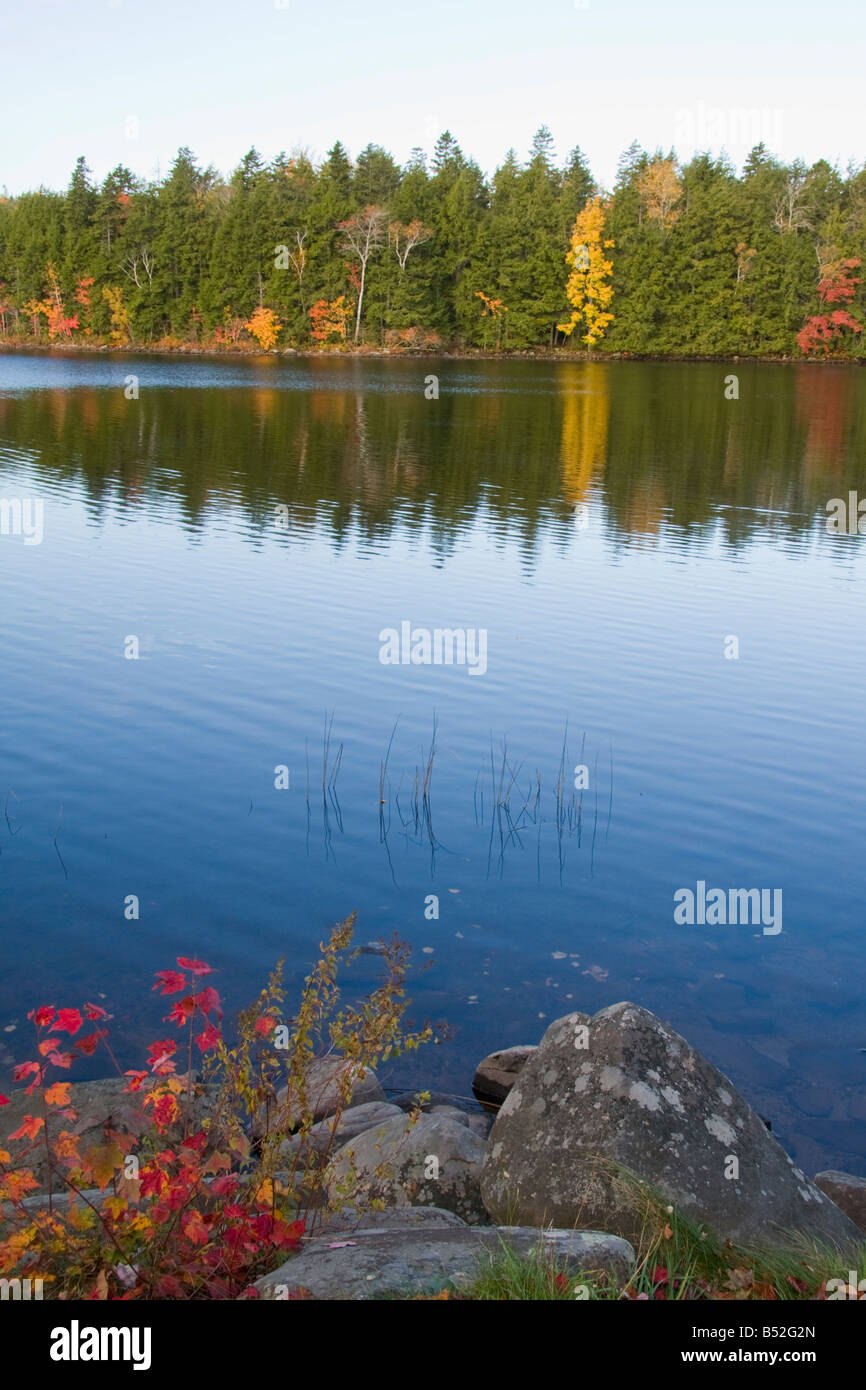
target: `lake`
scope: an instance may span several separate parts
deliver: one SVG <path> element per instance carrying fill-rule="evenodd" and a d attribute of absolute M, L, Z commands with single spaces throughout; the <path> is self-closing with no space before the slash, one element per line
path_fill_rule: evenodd
<path fill-rule="evenodd" d="M 232 1009 L 248 1003 L 280 956 L 297 985 L 330 924 L 357 909 L 359 943 L 398 933 L 414 949 L 413 1018 L 448 1022 L 448 1039 L 396 1064 L 386 1082 L 468 1093 L 475 1064 L 489 1049 L 536 1040 L 554 1017 L 630 999 L 660 1014 L 733 1079 L 801 1165 L 866 1173 L 866 953 L 864 949 L 866 573 L 863 538 L 827 530 L 827 501 L 866 491 L 866 373 L 856 368 L 758 364 L 171 357 L 66 354 L 0 356 L 0 628 L 2 632 L 0 1061 L 32 1056 L 28 1008 L 104 996 L 124 1065 L 140 1065 L 143 1044 L 166 1033 L 150 978 L 181 954 L 204 957 Z M 779 915 L 725 923 L 675 921 L 675 894 L 699 886 L 781 892 Z M 377 956 L 362 954 L 347 977 L 362 990 L 376 979 Z"/>

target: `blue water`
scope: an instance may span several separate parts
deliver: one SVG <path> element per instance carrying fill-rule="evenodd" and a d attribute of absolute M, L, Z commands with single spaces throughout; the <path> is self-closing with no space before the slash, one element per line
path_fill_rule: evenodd
<path fill-rule="evenodd" d="M 395 1065 L 386 1081 L 468 1093 L 475 1062 L 492 1048 L 537 1039 L 555 1016 L 631 998 L 668 1020 L 734 1080 L 801 1164 L 866 1173 L 866 954 L 863 943 L 865 540 L 827 532 L 826 501 L 866 487 L 866 377 L 857 369 L 737 364 L 740 400 L 724 400 L 725 365 L 260 358 L 249 360 L 68 355 L 0 357 L 0 499 L 39 498 L 45 511 L 42 544 L 0 534 L 0 922 L 0 1064 L 32 1054 L 27 1008 L 102 996 L 125 1064 L 166 1029 L 149 978 L 183 953 L 209 960 L 231 1007 L 247 1004 L 279 956 L 299 983 L 329 924 L 357 909 L 359 942 L 399 932 L 423 970 L 412 982 L 413 1018 L 448 1021 L 447 1040 Z M 783 931 L 765 935 L 760 924 L 677 926 L 673 894 L 695 884 L 783 890 Z M 485 629 L 488 667 L 381 664 L 379 633 L 406 620 L 415 628 Z M 370 987 L 378 958 L 364 954 L 351 968 L 351 989 Z M 427 807 L 413 802 L 436 733 Z M 428 374 L 439 376 L 439 400 L 424 399 Z M 396 724 L 380 807 L 380 767 Z M 276 766 L 289 768 L 289 789 L 274 788 Z M 123 916 L 130 894 L 141 902 L 138 921 Z M 138 400 L 123 396 L 129 375 L 138 377 Z M 323 731 L 331 735 L 322 795 Z"/>

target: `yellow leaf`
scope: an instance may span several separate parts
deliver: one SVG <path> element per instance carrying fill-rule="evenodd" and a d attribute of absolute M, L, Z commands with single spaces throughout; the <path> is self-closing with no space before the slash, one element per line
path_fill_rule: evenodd
<path fill-rule="evenodd" d="M 108 1143 L 100 1145 L 95 1145 L 86 1150 L 84 1157 L 84 1162 L 88 1171 L 101 1189 L 104 1190 L 115 1175 L 123 1159 L 122 1149 L 115 1143 Z"/>
<path fill-rule="evenodd" d="M 76 1205 L 70 1205 L 67 1214 L 67 1222 L 73 1229 L 83 1231 L 88 1229 L 94 1224 L 95 1218 L 95 1213 L 88 1208 L 82 1208 Z"/>

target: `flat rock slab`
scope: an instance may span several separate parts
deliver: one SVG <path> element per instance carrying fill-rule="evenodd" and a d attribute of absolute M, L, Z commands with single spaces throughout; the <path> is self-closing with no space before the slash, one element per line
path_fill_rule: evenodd
<path fill-rule="evenodd" d="M 628 1242 L 599 1232 L 511 1227 L 465 1228 L 414 1229 L 369 1229 L 312 1239 L 302 1253 L 256 1283 L 261 1298 L 272 1300 L 288 1299 L 289 1293 L 303 1287 L 317 1300 L 369 1300 L 377 1297 L 457 1290 L 466 1286 L 505 1245 L 521 1257 L 539 1251 L 572 1277 L 602 1271 L 620 1280 L 627 1278 L 634 1264 L 634 1251 Z"/>
<path fill-rule="evenodd" d="M 321 1213 L 317 1217 L 312 1235 L 315 1239 L 327 1235 L 329 1240 L 349 1238 L 358 1230 L 385 1230 L 391 1229 L 408 1230 L 441 1227 L 468 1229 L 467 1223 L 454 1213 L 439 1207 L 387 1208 L 382 1211 L 371 1211 L 345 1207 L 338 1211 Z"/>
<path fill-rule="evenodd" d="M 829 1170 L 817 1174 L 814 1181 L 817 1187 L 835 1203 L 861 1231 L 866 1232 L 866 1179 L 839 1171 Z"/>

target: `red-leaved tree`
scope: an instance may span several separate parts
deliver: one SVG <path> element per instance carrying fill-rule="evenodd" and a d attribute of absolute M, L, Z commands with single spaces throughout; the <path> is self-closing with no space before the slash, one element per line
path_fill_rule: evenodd
<path fill-rule="evenodd" d="M 826 355 L 847 328 L 859 334 L 864 326 L 846 309 L 835 309 L 830 313 L 810 317 L 797 335 L 797 341 L 801 351 L 807 355 L 823 349 Z M 818 285 L 818 293 L 822 303 L 827 305 L 849 303 L 853 300 L 860 278 L 852 273 L 862 265 L 859 257 L 835 261 L 822 268 L 822 276 Z"/>

